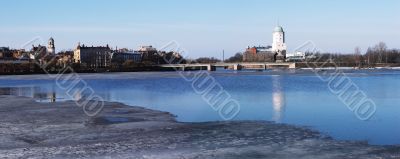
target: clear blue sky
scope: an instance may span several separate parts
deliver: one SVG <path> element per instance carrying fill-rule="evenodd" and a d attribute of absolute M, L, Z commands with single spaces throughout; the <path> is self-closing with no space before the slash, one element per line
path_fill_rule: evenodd
<path fill-rule="evenodd" d="M 353 52 L 355 46 L 359 46 L 365 51 L 367 47 L 382 41 L 386 42 L 389 48 L 400 48 L 400 1 L 396 0 L 281 0 L 157 0 L 0 0 L 0 17 L 2 21 L 0 28 L 0 46 L 9 46 L 15 49 L 35 37 L 39 36 L 46 40 L 51 36 L 55 39 L 57 51 L 65 49 L 71 49 L 79 42 L 89 45 L 102 45 L 109 44 L 114 47 L 125 47 L 135 49 L 141 45 L 161 46 L 172 40 L 179 42 L 189 53 L 189 57 L 212 56 L 220 58 L 222 50 L 225 49 L 227 56 L 243 50 L 248 46 L 259 45 L 269 45 L 272 41 L 271 33 L 278 20 L 286 32 L 287 45 L 290 51 L 308 40 L 312 40 L 320 49 L 333 52 Z"/>

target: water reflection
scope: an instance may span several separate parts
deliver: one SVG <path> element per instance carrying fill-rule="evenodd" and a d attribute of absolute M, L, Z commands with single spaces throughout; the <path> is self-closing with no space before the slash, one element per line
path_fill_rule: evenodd
<path fill-rule="evenodd" d="M 273 76 L 272 79 L 272 101 L 273 111 L 272 120 L 276 122 L 280 123 L 284 117 L 286 103 L 285 102 L 285 95 L 283 91 L 283 89 L 281 85 L 281 77 L 279 76 Z"/>
<path fill-rule="evenodd" d="M 218 72 L 211 73 L 231 95 L 241 103 L 241 111 L 235 120 L 264 120 L 296 125 L 312 127 L 337 139 L 350 140 L 365 140 L 374 144 L 400 144 L 400 128 L 398 124 L 400 120 L 400 108 L 397 103 L 400 103 L 400 71 L 385 73 L 380 72 L 354 73 L 348 77 L 371 97 L 378 106 L 378 110 L 374 117 L 368 122 L 361 121 L 334 95 L 327 89 L 327 84 L 313 74 L 301 73 L 288 75 L 287 71 L 275 76 L 270 73 L 256 72 L 257 73 L 241 72 L 230 73 Z M 81 76 L 93 90 L 96 94 L 108 101 L 119 102 L 130 105 L 143 106 L 147 108 L 170 112 L 176 115 L 179 121 L 188 122 L 199 122 L 221 120 L 217 112 L 212 109 L 202 98 L 193 91 L 191 84 L 178 77 L 174 78 L 172 73 L 117 73 L 115 74 L 105 74 L 100 76 L 89 74 L 81 74 Z M 0 80 L 0 94 L 33 97 L 38 101 L 47 102 L 82 99 L 90 93 L 89 91 L 79 91 L 85 86 L 79 86 L 69 91 L 59 89 L 53 80 L 40 80 L 35 76 L 15 76 Z"/>
<path fill-rule="evenodd" d="M 21 96 L 34 98 L 36 101 L 41 102 L 56 102 L 57 100 L 56 92 L 54 89 L 54 88 L 51 90 L 44 89 L 36 86 L 22 86 L 18 87 L 0 87 L 0 95 L 6 95 Z"/>
<path fill-rule="evenodd" d="M 56 94 L 55 92 L 45 93 L 39 92 L 34 94 L 34 99 L 35 99 L 40 102 L 56 102 L 57 99 Z"/>

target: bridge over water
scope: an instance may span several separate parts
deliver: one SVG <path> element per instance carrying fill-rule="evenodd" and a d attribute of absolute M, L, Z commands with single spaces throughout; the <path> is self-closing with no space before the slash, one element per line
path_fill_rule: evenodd
<path fill-rule="evenodd" d="M 188 70 L 202 70 L 215 71 L 217 66 L 218 67 L 222 67 L 235 70 L 248 69 L 258 69 L 279 68 L 287 68 L 292 69 L 296 68 L 296 63 L 215 63 L 211 64 L 168 64 L 156 65 L 156 66 L 164 68 L 172 68 L 174 69 L 183 71 Z"/>

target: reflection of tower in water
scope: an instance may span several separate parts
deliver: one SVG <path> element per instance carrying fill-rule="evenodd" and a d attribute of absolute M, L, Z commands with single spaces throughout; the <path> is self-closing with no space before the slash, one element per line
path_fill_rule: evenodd
<path fill-rule="evenodd" d="M 28 97 L 33 98 L 40 102 L 56 102 L 57 99 L 55 90 L 54 89 L 54 88 L 50 90 L 36 86 L 16 86 L 14 87 L 0 87 L 0 95 L 8 95 L 17 96 Z"/>
<path fill-rule="evenodd" d="M 281 122 L 284 116 L 285 108 L 285 97 L 282 86 L 281 85 L 281 80 L 280 76 L 272 76 L 272 95 L 273 113 L 272 120 L 276 122 Z"/>
<path fill-rule="evenodd" d="M 48 94 L 49 100 L 49 102 L 53 102 L 52 103 L 56 102 L 57 96 L 56 98 L 56 94 L 54 91 Z"/>
<path fill-rule="evenodd" d="M 52 87 L 34 87 L 33 90 L 33 98 L 38 101 L 41 102 L 56 102 L 57 98 L 54 86 Z"/>

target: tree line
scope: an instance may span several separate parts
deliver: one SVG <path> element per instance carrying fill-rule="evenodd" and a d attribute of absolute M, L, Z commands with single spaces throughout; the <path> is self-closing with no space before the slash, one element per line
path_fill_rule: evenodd
<path fill-rule="evenodd" d="M 373 67 L 396 66 L 400 66 L 400 49 L 388 49 L 387 45 L 383 42 L 379 42 L 379 43 L 373 46 L 368 48 L 365 52 L 362 52 L 360 47 L 355 47 L 355 48 L 353 53 L 340 53 L 318 52 L 306 52 L 306 58 L 304 62 L 321 62 L 334 64 L 341 67 L 355 67 L 364 68 Z M 195 59 L 185 59 L 187 63 L 213 63 L 224 62 L 228 63 L 243 62 L 243 53 L 239 52 L 224 60 L 219 59 L 214 57 L 202 57 Z M 328 66 L 334 66 L 333 64 Z"/>
<path fill-rule="evenodd" d="M 313 56 L 314 58 L 307 59 L 307 62 L 329 62 L 337 64 L 338 66 L 359 67 L 373 67 L 392 66 L 396 66 L 400 65 L 400 50 L 396 49 L 388 49 L 387 45 L 383 42 L 380 42 L 373 47 L 369 47 L 365 53 L 362 52 L 360 47 L 356 47 L 353 53 L 344 54 L 342 53 L 321 53 L 319 52 L 315 53 L 307 52 L 306 55 L 308 57 Z"/>

